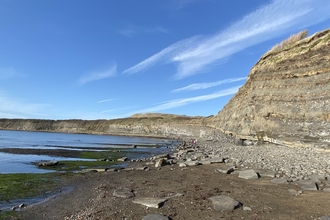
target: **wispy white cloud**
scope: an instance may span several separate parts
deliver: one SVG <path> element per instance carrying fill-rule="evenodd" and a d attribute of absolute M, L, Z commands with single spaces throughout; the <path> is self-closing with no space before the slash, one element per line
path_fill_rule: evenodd
<path fill-rule="evenodd" d="M 194 97 L 178 99 L 170 100 L 156 106 L 139 110 L 137 111 L 131 112 L 122 116 L 122 117 L 126 117 L 137 113 L 157 112 L 161 111 L 175 108 L 183 106 L 194 103 L 199 102 L 205 101 L 218 98 L 229 95 L 231 95 L 235 94 L 238 90 L 240 86 L 235 86 L 237 87 L 232 87 L 228 89 L 223 90 L 213 93 L 207 95 L 203 95 Z"/>
<path fill-rule="evenodd" d="M 132 74 L 143 70 L 160 62 L 177 63 L 177 71 L 175 75 L 175 79 L 181 79 L 205 71 L 205 68 L 233 54 L 246 48 L 263 42 L 280 36 L 286 33 L 291 33 L 326 20 L 330 18 L 330 5 L 328 0 L 275 0 L 270 3 L 261 7 L 230 26 L 226 29 L 214 35 L 182 40 L 166 48 L 136 65 L 124 71 L 124 73 Z"/>
<path fill-rule="evenodd" d="M 134 26 L 130 26 L 130 27 L 119 30 L 118 33 L 125 36 L 130 37 L 134 37 L 132 36 L 138 34 L 143 33 L 169 33 L 169 30 L 161 26 L 157 26 L 150 28 Z"/>
<path fill-rule="evenodd" d="M 134 66 L 123 71 L 124 74 L 133 74 L 143 70 L 152 66 L 160 62 L 166 63 L 171 62 L 172 57 L 171 57 L 175 51 L 177 51 L 176 52 L 185 50 L 187 48 L 193 47 L 193 44 L 197 44 L 196 43 L 200 37 L 201 36 L 195 36 L 178 42 L 166 48 L 154 55 L 148 58 Z"/>
<path fill-rule="evenodd" d="M 172 4 L 172 8 L 175 10 L 179 10 L 185 7 L 186 6 L 199 1 L 207 1 L 205 0 L 174 0 L 170 1 L 167 1 L 171 3 L 169 4 Z"/>
<path fill-rule="evenodd" d="M 80 78 L 78 82 L 81 84 L 84 84 L 89 82 L 103 79 L 115 76 L 116 74 L 117 69 L 117 65 L 115 64 L 107 70 L 106 71 L 98 72 L 93 72 L 90 74 L 85 75 Z"/>
<path fill-rule="evenodd" d="M 10 67 L 8 68 L 0 68 L 0 80 L 2 80 L 10 78 L 17 76 L 21 76 L 22 75 L 17 73 L 17 72 L 14 68 Z"/>
<path fill-rule="evenodd" d="M 206 83 L 197 83 L 191 84 L 187 86 L 180 88 L 172 90 L 171 92 L 178 92 L 185 91 L 200 90 L 209 88 L 224 84 L 240 81 L 245 80 L 248 78 L 246 77 L 243 77 L 239 78 L 232 78 L 218 81 L 214 82 Z"/>
<path fill-rule="evenodd" d="M 110 98 L 112 99 L 107 99 L 98 101 L 97 103 L 101 103 L 108 102 L 118 99 L 116 98 Z"/>
<path fill-rule="evenodd" d="M 7 96 L 5 93 L 0 91 L 0 118 L 41 118 L 45 117 L 45 116 L 44 112 L 47 112 L 45 110 L 48 105 L 44 104 L 36 103 L 29 103 L 25 100 L 23 100 Z"/>

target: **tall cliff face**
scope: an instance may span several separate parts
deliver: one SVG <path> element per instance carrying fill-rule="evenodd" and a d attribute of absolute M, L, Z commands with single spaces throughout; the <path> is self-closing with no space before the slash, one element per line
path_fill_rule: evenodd
<path fill-rule="evenodd" d="M 221 128 L 224 132 L 229 133 L 242 139 L 252 139 L 262 141 L 268 141 L 288 145 L 308 145 L 322 147 L 329 147 L 330 141 L 330 29 L 315 34 L 288 47 L 278 51 L 269 52 L 262 57 L 251 70 L 247 82 L 220 112 L 213 118 L 209 120 L 208 124 L 215 128 Z"/>

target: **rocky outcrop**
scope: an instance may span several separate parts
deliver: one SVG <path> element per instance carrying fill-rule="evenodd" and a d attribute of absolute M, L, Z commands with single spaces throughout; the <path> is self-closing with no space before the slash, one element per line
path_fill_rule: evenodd
<path fill-rule="evenodd" d="M 309 146 L 325 148 L 329 148 L 330 140 L 330 44 L 330 29 L 315 34 L 308 38 L 299 41 L 292 45 L 277 51 L 273 51 L 266 54 L 262 57 L 251 70 L 246 83 L 221 111 L 213 118 L 209 119 L 208 125 L 220 129 L 226 133 L 237 137 L 243 140 L 247 139 L 261 142 L 266 141 L 285 145 L 302 146 Z"/>

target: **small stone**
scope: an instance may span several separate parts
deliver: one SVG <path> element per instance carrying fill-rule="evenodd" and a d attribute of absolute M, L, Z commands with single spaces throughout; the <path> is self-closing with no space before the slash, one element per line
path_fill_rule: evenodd
<path fill-rule="evenodd" d="M 184 163 L 181 163 L 180 162 L 179 167 L 185 167 L 188 166 Z"/>
<path fill-rule="evenodd" d="M 21 204 L 17 207 L 21 208 L 25 207 L 25 204 L 23 203 Z"/>
<path fill-rule="evenodd" d="M 132 202 L 139 204 L 144 205 L 148 207 L 155 208 L 160 208 L 168 198 L 159 199 L 153 198 L 138 198 L 140 199 L 136 199 Z"/>
<path fill-rule="evenodd" d="M 123 158 L 118 158 L 117 161 L 120 162 L 128 161 L 129 159 L 126 157 L 121 157 Z"/>
<path fill-rule="evenodd" d="M 155 164 L 155 167 L 158 167 L 156 168 L 161 167 L 167 165 L 167 161 L 166 160 L 162 158 L 163 159 L 158 159 Z"/>
<path fill-rule="evenodd" d="M 131 189 L 127 188 L 120 188 L 122 189 L 118 189 L 114 190 L 113 196 L 117 197 L 126 198 L 131 198 L 135 196 Z"/>
<path fill-rule="evenodd" d="M 221 196 L 214 196 L 209 199 L 212 201 L 213 207 L 215 210 L 220 211 L 231 211 L 235 209 L 240 207 L 242 204 L 239 202 L 229 197 L 224 195 L 219 195 Z"/>
<path fill-rule="evenodd" d="M 298 196 L 302 193 L 299 193 L 302 191 L 297 191 L 293 189 L 289 189 L 288 192 L 289 190 L 290 195 L 297 196 Z"/>
<path fill-rule="evenodd" d="M 251 211 L 253 210 L 249 207 L 245 206 L 243 206 L 243 210 L 246 211 Z"/>
<path fill-rule="evenodd" d="M 234 168 L 230 167 L 232 168 L 227 168 L 221 169 L 223 168 L 217 168 L 215 171 L 220 173 L 229 174 L 233 172 L 234 172 Z"/>

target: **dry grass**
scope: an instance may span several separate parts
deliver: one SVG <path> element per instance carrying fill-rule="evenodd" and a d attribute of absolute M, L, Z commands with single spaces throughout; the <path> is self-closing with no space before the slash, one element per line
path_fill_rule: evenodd
<path fill-rule="evenodd" d="M 269 52 L 276 51 L 280 50 L 300 40 L 305 38 L 308 34 L 308 30 L 304 30 L 296 34 L 291 35 L 291 36 L 280 43 L 271 48 Z"/>

